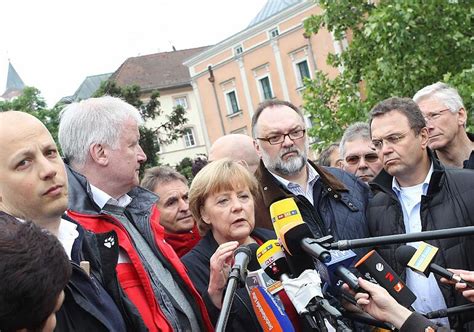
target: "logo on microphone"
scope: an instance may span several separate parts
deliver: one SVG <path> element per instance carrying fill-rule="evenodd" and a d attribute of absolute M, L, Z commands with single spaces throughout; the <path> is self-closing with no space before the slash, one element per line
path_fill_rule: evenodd
<path fill-rule="evenodd" d="M 377 271 L 381 272 L 382 271 L 384 270 L 384 265 L 381 263 L 377 263 L 375 266 Z"/>

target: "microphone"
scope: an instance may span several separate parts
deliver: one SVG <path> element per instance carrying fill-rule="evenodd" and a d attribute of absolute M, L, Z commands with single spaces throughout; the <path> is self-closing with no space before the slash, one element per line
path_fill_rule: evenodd
<path fill-rule="evenodd" d="M 221 310 L 216 326 L 216 331 L 224 331 L 230 314 L 230 310 L 232 305 L 236 289 L 239 283 L 244 283 L 247 275 L 247 266 L 252 255 L 251 250 L 246 246 L 242 245 L 237 248 L 234 252 L 234 263 L 229 274 L 228 281 L 222 304 Z"/>
<path fill-rule="evenodd" d="M 316 243 L 313 244 L 316 240 L 310 238 L 313 236 L 308 226 L 304 223 L 299 210 L 293 198 L 287 198 L 274 202 L 270 207 L 270 213 L 275 231 L 287 254 L 286 258 L 292 276 L 297 276 L 307 269 L 314 269 L 314 263 L 312 258 L 303 252 L 304 248 L 324 260 L 328 260 L 328 252 L 323 247 Z"/>
<path fill-rule="evenodd" d="M 321 281 L 318 273 L 314 270 L 310 269 L 306 270 L 297 278 L 293 279 L 289 278 L 287 273 L 289 269 L 283 252 L 281 246 L 277 240 L 269 240 L 262 245 L 257 251 L 257 258 L 261 267 L 272 279 L 281 281 L 286 292 L 292 303 L 299 314 L 303 314 L 308 313 L 307 306 L 314 297 L 322 301 L 321 305 L 327 305 L 324 309 L 337 316 L 341 314 L 336 309 L 332 307 L 324 300 L 320 285 Z"/>
<path fill-rule="evenodd" d="M 331 250 L 330 253 L 331 259 L 328 263 L 323 263 L 318 260 L 316 264 L 317 269 L 319 272 L 322 280 L 336 293 L 340 293 L 340 288 L 344 282 L 348 284 L 350 288 L 358 292 L 364 292 L 366 291 L 359 286 L 357 278 L 348 268 L 352 263 L 356 257 L 356 255 L 352 250 L 342 251 Z"/>
<path fill-rule="evenodd" d="M 429 319 L 433 319 L 451 316 L 466 312 L 473 311 L 474 311 L 474 303 L 468 303 L 470 304 L 466 304 L 449 308 L 445 309 L 436 310 L 422 315 Z"/>
<path fill-rule="evenodd" d="M 355 265 L 355 266 L 366 279 L 373 282 L 374 281 L 387 290 L 392 297 L 399 303 L 407 308 L 411 306 L 416 299 L 415 295 L 406 285 L 403 281 L 382 257 L 374 250 L 372 250 L 359 260 Z"/>
<path fill-rule="evenodd" d="M 465 226 L 467 227 L 462 227 L 438 230 L 418 232 L 416 233 L 381 236 L 362 239 L 344 240 L 340 240 L 330 244 L 330 249 L 334 249 L 343 250 L 387 245 L 392 244 L 401 244 L 426 240 L 441 239 L 474 235 L 474 226 Z"/>
<path fill-rule="evenodd" d="M 408 267 L 414 271 L 423 274 L 428 277 L 430 272 L 432 272 L 454 282 L 464 283 L 474 290 L 474 283 L 464 280 L 458 275 L 451 272 L 435 263 L 431 263 L 438 250 L 438 248 L 423 242 L 419 246 L 418 250 L 411 246 L 405 245 L 398 247 L 395 252 L 397 261 L 404 266 Z"/>
<path fill-rule="evenodd" d="M 264 332 L 276 331 L 277 332 L 286 332 L 284 331 L 294 332 L 293 325 L 286 314 L 271 295 L 261 286 L 257 286 L 250 290 L 249 294 L 253 309 L 260 324 Z"/>

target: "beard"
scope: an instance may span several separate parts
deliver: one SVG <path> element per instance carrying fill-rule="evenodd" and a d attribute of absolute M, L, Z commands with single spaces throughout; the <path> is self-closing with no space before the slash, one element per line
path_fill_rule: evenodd
<path fill-rule="evenodd" d="M 268 169 L 273 172 L 279 174 L 288 176 L 294 175 L 300 172 L 305 166 L 307 162 L 307 148 L 308 144 L 306 140 L 303 152 L 301 151 L 294 146 L 289 148 L 281 149 L 280 153 L 276 159 L 272 159 L 266 152 L 263 148 L 262 151 L 262 158 L 263 162 Z M 286 160 L 282 159 L 284 155 L 291 152 L 296 153 L 296 156 L 291 157 Z"/>

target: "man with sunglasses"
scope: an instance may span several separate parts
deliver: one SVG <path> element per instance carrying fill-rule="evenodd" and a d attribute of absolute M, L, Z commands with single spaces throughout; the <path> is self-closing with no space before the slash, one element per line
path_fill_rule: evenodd
<path fill-rule="evenodd" d="M 362 181 L 367 183 L 371 181 L 375 178 L 382 168 L 382 164 L 377 154 L 372 145 L 370 138 L 370 129 L 367 123 L 357 122 L 348 127 L 345 131 L 339 146 L 340 155 L 342 158 L 342 168 L 346 171 L 353 174 Z"/>
<path fill-rule="evenodd" d="M 252 131 L 255 147 L 261 159 L 256 175 L 260 185 L 260 195 L 255 205 L 257 226 L 272 228 L 269 207 L 273 202 L 289 197 L 294 197 L 303 218 L 316 238 L 332 234 L 336 240 L 345 239 L 363 238 L 368 236 L 368 231 L 365 215 L 370 189 L 354 176 L 340 169 L 327 167 L 320 167 L 308 160 L 309 144 L 303 113 L 294 105 L 286 101 L 274 100 L 262 102 L 255 112 L 252 119 Z M 362 249 L 357 252 L 361 254 L 366 251 Z"/>
<path fill-rule="evenodd" d="M 414 96 L 413 99 L 418 105 L 426 121 L 429 134 L 429 147 L 435 151 L 438 158 L 444 165 L 452 167 L 474 169 L 474 135 L 465 131 L 468 117 L 467 111 L 457 90 L 442 82 L 438 82 L 420 89 Z"/>
<path fill-rule="evenodd" d="M 370 114 L 370 126 L 372 143 L 378 154 L 384 168 L 371 184 L 374 196 L 369 203 L 368 213 L 369 229 L 372 236 L 377 236 L 410 233 L 474 225 L 474 177 L 471 170 L 457 169 L 447 169 L 435 158 L 429 147 L 429 131 L 422 113 L 416 103 L 412 99 L 395 97 L 382 101 L 373 108 Z M 377 248 L 380 255 L 405 279 L 408 286 L 418 297 L 413 306 L 417 311 L 423 313 L 466 303 L 466 300 L 451 287 L 442 284 L 431 273 L 427 279 L 400 265 L 395 259 L 396 245 Z M 434 261 L 438 265 L 473 271 L 474 265 L 474 242 L 472 237 L 463 237 L 429 241 L 433 245 L 440 249 Z M 460 328 L 469 317 L 455 316 L 450 318 L 451 328 Z M 448 324 L 447 318 L 441 323 Z M 416 247 L 420 243 L 410 243 Z"/>

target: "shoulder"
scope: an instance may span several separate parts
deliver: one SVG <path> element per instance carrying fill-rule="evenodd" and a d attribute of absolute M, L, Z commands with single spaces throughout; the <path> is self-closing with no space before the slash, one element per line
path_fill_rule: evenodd
<path fill-rule="evenodd" d="M 263 241 L 265 241 L 276 238 L 276 235 L 274 231 L 273 230 L 257 227 L 252 231 L 252 234 L 250 235 L 254 236 Z"/>

